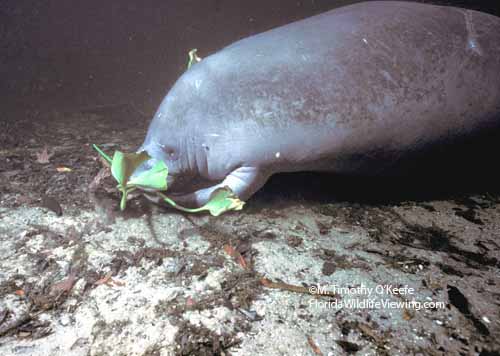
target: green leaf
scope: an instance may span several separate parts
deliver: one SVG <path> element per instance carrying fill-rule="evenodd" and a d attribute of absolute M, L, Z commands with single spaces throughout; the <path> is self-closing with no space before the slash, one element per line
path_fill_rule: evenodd
<path fill-rule="evenodd" d="M 151 158 L 145 151 L 138 153 L 124 153 L 120 151 L 115 151 L 111 166 L 111 172 L 113 176 L 118 183 L 118 189 L 122 194 L 120 204 L 120 208 L 123 212 L 124 208 L 125 210 L 128 193 L 136 189 L 137 187 L 127 184 L 133 172 L 144 162 Z"/>
<path fill-rule="evenodd" d="M 138 186 L 142 188 L 145 188 L 162 191 L 167 191 L 167 184 L 168 168 L 163 161 L 159 161 L 149 170 L 144 172 L 137 176 L 133 177 L 127 182 L 127 186 Z"/>
<path fill-rule="evenodd" d="M 130 178 L 133 173 L 139 166 L 151 157 L 144 151 L 139 153 L 124 153 L 120 151 L 115 151 L 112 162 L 111 171 L 112 174 L 122 188 L 125 188 Z"/>
<path fill-rule="evenodd" d="M 216 189 L 211 195 L 208 203 L 201 207 L 209 211 L 212 216 L 218 216 L 223 213 L 227 211 L 234 210 L 241 210 L 246 202 L 241 201 L 232 191 L 229 187 L 225 186 L 224 187 Z"/>

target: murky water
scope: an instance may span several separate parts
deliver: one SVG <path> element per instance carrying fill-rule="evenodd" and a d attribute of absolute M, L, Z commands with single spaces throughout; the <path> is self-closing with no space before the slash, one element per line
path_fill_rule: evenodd
<path fill-rule="evenodd" d="M 91 0 L 76 3 L 63 1 L 51 1 L 49 5 L 33 0 L 6 0 L 0 9 L 0 93 L 4 112 L 31 110 L 61 110 L 72 111 L 95 106 L 110 106 L 130 103 L 148 116 L 155 110 L 166 91 L 185 68 L 187 50 L 196 47 L 202 56 L 213 52 L 238 39 L 337 7 L 356 2 L 351 0 L 283 0 L 251 1 L 241 0 L 173 1 L 155 0 L 141 5 L 134 1 L 106 2 Z M 468 7 L 500 15 L 500 4 L 487 1 L 463 0 L 459 1 L 424 1 L 426 2 Z"/>

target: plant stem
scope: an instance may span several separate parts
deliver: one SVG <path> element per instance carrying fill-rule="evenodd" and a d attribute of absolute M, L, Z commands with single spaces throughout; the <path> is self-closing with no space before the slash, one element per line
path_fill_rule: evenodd
<path fill-rule="evenodd" d="M 176 203 L 171 199 L 165 195 L 159 192 L 156 193 L 169 204 L 173 207 L 177 209 L 186 212 L 191 212 L 189 213 L 198 212 L 205 210 L 203 207 L 197 208 L 186 208 L 181 206 Z"/>
<path fill-rule="evenodd" d="M 105 153 L 95 144 L 93 144 L 93 148 L 109 163 L 111 164 L 112 163 L 112 159 Z"/>

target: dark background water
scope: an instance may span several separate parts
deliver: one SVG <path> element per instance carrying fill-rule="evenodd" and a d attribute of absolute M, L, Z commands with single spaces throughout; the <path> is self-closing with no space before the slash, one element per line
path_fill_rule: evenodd
<path fill-rule="evenodd" d="M 147 116 L 151 115 L 169 88 L 185 68 L 188 49 L 198 48 L 201 56 L 207 55 L 238 39 L 343 5 L 355 2 L 343 0 L 159 0 L 134 1 L 130 0 L 112 1 L 93 0 L 79 1 L 55 0 L 0 0 L 0 93 L 2 112 L 0 120 L 13 119 L 27 110 L 55 110 L 68 111 L 101 106 L 132 104 Z M 491 2 L 470 0 L 437 2 L 478 9 L 500 16 L 500 1 Z"/>

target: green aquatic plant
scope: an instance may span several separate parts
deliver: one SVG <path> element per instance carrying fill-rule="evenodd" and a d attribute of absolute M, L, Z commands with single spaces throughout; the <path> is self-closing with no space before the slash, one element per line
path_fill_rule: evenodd
<path fill-rule="evenodd" d="M 189 69 L 192 65 L 201 61 L 203 59 L 197 55 L 197 49 L 193 49 L 188 52 L 188 60 L 187 69 Z"/>
<path fill-rule="evenodd" d="M 160 192 L 156 193 L 165 201 L 175 208 L 187 212 L 193 213 L 207 211 L 214 216 L 218 216 L 227 211 L 234 210 L 241 210 L 246 202 L 241 201 L 232 191 L 228 186 L 224 186 L 218 188 L 212 192 L 207 203 L 199 208 L 187 208 L 180 206 L 171 199 L 166 196 Z"/>
<path fill-rule="evenodd" d="M 155 194 L 161 198 L 164 202 L 181 211 L 193 213 L 207 211 L 214 216 L 218 216 L 226 211 L 235 210 L 241 210 L 245 203 L 236 196 L 229 187 L 225 186 L 217 189 L 212 193 L 208 202 L 200 208 L 187 208 L 180 205 L 163 193 L 168 189 L 167 181 L 168 173 L 168 168 L 163 161 L 159 161 L 151 168 L 135 176 L 134 173 L 140 165 L 152 158 L 144 151 L 137 153 L 124 153 L 120 151 L 116 151 L 112 158 L 102 151 L 95 143 L 93 147 L 100 155 L 111 167 L 111 174 L 118 183 L 117 188 L 121 194 L 120 209 L 125 210 L 127 199 L 129 193 L 137 189 L 148 191 L 149 194 Z"/>

